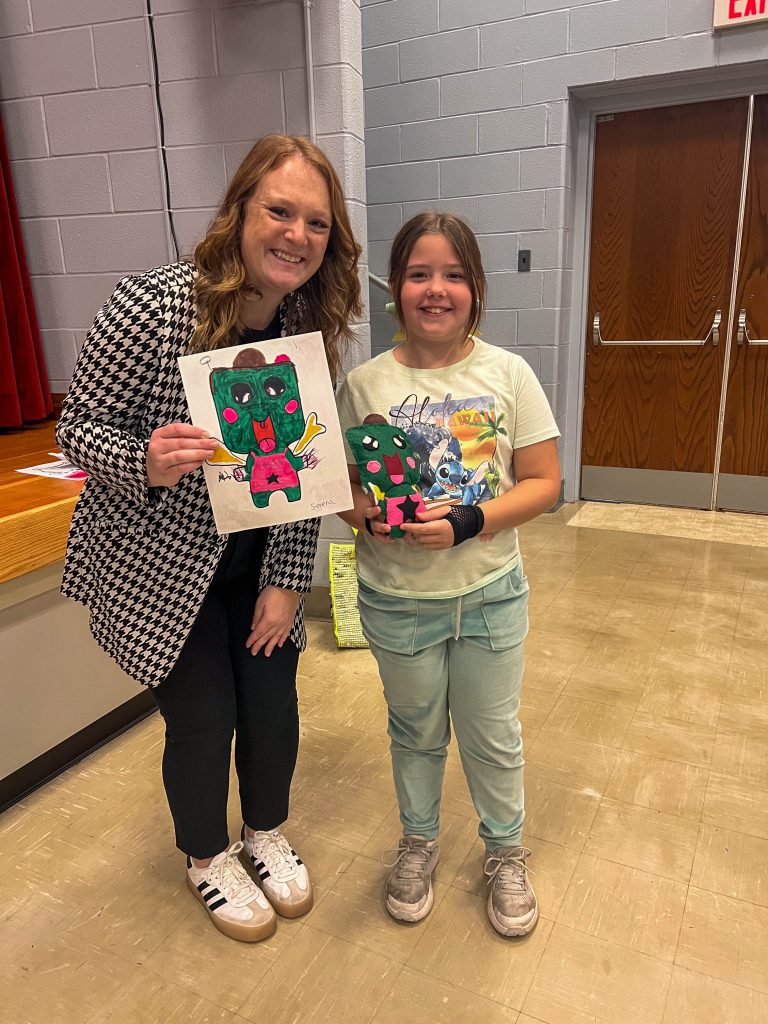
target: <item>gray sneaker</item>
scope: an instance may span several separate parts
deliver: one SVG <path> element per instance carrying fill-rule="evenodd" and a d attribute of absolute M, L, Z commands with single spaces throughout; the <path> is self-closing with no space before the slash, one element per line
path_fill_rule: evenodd
<path fill-rule="evenodd" d="M 439 853 L 437 840 L 428 840 L 420 836 L 406 835 L 401 838 L 396 853 L 394 864 L 387 864 L 393 868 L 386 882 L 386 908 L 391 916 L 401 921 L 416 922 L 425 918 L 432 908 L 434 899 L 431 878 L 438 861 Z"/>
<path fill-rule="evenodd" d="M 536 897 L 529 880 L 526 860 L 532 854 L 529 849 L 521 847 L 503 847 L 489 851 L 484 868 L 490 888 L 487 904 L 488 917 L 495 930 L 503 936 L 524 936 L 532 931 L 538 921 L 538 910 Z"/>

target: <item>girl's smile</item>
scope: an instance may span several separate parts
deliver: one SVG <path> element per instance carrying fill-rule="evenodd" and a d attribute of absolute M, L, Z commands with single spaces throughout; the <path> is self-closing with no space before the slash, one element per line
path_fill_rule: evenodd
<path fill-rule="evenodd" d="M 421 361 L 426 356 L 433 366 L 435 357 L 443 365 L 449 365 L 464 356 L 463 348 L 467 340 L 467 327 L 471 317 L 472 296 L 466 272 L 451 242 L 442 234 L 425 234 L 420 237 L 411 251 L 400 295 L 407 349 Z"/>

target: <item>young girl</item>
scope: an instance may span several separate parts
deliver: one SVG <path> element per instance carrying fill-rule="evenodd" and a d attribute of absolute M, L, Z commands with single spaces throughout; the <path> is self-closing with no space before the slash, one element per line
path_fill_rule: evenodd
<path fill-rule="evenodd" d="M 391 251 L 389 280 L 405 342 L 351 371 L 339 392 L 339 410 L 343 430 L 382 416 L 411 440 L 427 509 L 402 525 L 405 538 L 394 540 L 372 497 L 362 490 L 358 468 L 347 451 L 356 509 L 341 517 L 358 530 L 359 607 L 363 628 L 379 667 L 387 703 L 394 779 L 403 829 L 396 862 L 386 884 L 386 908 L 395 919 L 414 922 L 425 918 L 433 904 L 431 877 L 438 860 L 439 807 L 451 720 L 486 849 L 485 872 L 489 879 L 488 916 L 495 930 L 505 936 L 522 936 L 534 929 L 539 913 L 525 864 L 531 852 L 521 845 L 524 814 L 522 739 L 518 715 L 523 672 L 523 643 L 527 630 L 527 581 L 522 569 L 515 528 L 551 507 L 559 496 L 560 476 L 555 439 L 559 433 L 542 389 L 525 361 L 511 352 L 486 343 L 474 335 L 483 314 L 486 284 L 477 242 L 468 225 L 452 214 L 423 213 L 411 219 L 398 232 Z"/>

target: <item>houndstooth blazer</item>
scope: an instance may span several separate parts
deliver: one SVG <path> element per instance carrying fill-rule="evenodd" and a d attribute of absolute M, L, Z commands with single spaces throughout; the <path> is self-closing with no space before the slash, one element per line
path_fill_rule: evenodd
<path fill-rule="evenodd" d="M 202 470 L 189 473 L 173 488 L 148 488 L 145 465 L 149 436 L 156 427 L 176 421 L 190 422 L 176 357 L 185 353 L 196 323 L 193 288 L 196 271 L 192 263 L 180 262 L 121 280 L 87 335 L 58 424 L 56 439 L 65 455 L 90 474 L 75 509 L 68 542 L 62 593 L 89 607 L 91 632 L 99 645 L 133 678 L 150 687 L 161 683 L 175 663 L 200 608 L 228 538 L 217 534 Z M 310 588 L 320 520 L 310 519 L 270 528 L 263 557 L 259 586 L 273 585 L 306 593 Z M 302 598 L 289 636 L 301 651 L 306 645 Z"/>

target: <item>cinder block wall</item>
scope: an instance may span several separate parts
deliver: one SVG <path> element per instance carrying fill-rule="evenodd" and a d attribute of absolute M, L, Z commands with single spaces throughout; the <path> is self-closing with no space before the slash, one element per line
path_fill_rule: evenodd
<path fill-rule="evenodd" d="M 66 392 L 80 345 L 95 314 L 121 276 L 167 262 L 173 256 L 166 230 L 145 0 L 0 0 L 0 100 L 52 389 Z M 205 230 L 231 174 L 256 137 L 268 132 L 309 133 L 302 2 L 291 0 L 152 0 L 174 219 L 182 253 L 191 251 Z M 311 12 L 317 139 L 340 173 L 356 236 L 366 252 L 366 212 L 360 0 L 314 0 Z M 326 588 L 328 544 L 350 532 L 334 515 L 323 519 L 314 583 Z M 360 362 L 370 351 L 369 329 L 366 321 L 357 327 L 358 343 L 349 353 L 348 363 Z M 316 606 L 325 615 L 327 601 Z"/>
<path fill-rule="evenodd" d="M 755 29 L 734 30 L 712 37 L 712 0 L 397 0 L 362 0 L 370 257 L 373 272 L 384 277 L 390 240 L 403 221 L 424 208 L 450 209 L 465 215 L 478 233 L 490 284 L 489 310 L 483 332 L 488 341 L 514 349 L 527 359 L 544 385 L 563 434 L 566 426 L 574 216 L 569 96 L 571 89 L 589 84 L 620 82 L 768 58 L 768 33 Z M 373 351 L 383 350 L 392 336 L 392 326 L 375 291 L 372 295 Z M 517 255 L 520 248 L 532 250 L 532 272 L 517 274 Z"/>
<path fill-rule="evenodd" d="M 66 391 L 79 347 L 94 315 L 121 276 L 167 262 L 173 255 L 167 234 L 145 0 L 2 0 L 0 7 L 0 102 L 53 391 Z M 309 129 L 302 2 L 296 0 L 152 0 L 174 220 L 182 253 L 190 252 L 207 227 L 229 177 L 256 137 L 271 131 L 307 134 Z M 318 139 L 341 174 L 358 238 L 365 244 L 365 187 L 359 2 L 355 0 L 315 0 L 312 11 L 314 77 Z M 367 351 L 367 327 L 362 326 L 363 351 Z"/>

